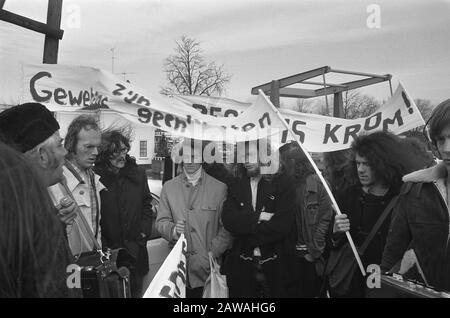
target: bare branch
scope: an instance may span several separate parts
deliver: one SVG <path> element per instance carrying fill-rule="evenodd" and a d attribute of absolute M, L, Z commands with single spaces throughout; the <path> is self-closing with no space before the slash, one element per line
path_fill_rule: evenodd
<path fill-rule="evenodd" d="M 199 42 L 192 38 L 182 35 L 178 41 L 174 41 L 176 45 L 174 50 L 175 54 L 166 58 L 163 68 L 166 75 L 169 86 L 163 88 L 162 92 L 172 92 L 176 90 L 181 94 L 204 95 L 210 95 L 215 94 L 219 95 L 224 91 L 226 86 L 231 81 L 231 75 L 224 72 L 223 65 L 217 66 L 214 62 L 206 63 Z"/>

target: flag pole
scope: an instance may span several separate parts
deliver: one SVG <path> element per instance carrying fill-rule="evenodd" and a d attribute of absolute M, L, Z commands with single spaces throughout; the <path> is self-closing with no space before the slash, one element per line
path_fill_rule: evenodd
<path fill-rule="evenodd" d="M 300 141 L 298 135 L 294 133 L 286 121 L 282 117 L 278 109 L 270 102 L 262 91 L 263 90 L 259 90 L 259 94 L 262 95 L 265 100 L 272 109 L 276 114 L 286 128 L 293 137 L 304 153 L 308 159 L 322 183 L 338 215 L 342 214 L 336 201 L 327 183 L 323 177 L 322 174 L 313 160 L 309 153 L 305 150 Z M 345 233 L 356 260 L 363 276 L 367 276 L 365 270 L 350 234 L 348 230 Z"/>

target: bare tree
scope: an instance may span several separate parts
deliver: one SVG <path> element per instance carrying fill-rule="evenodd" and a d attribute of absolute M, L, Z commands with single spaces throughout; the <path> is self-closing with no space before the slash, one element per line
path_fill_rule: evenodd
<path fill-rule="evenodd" d="M 418 98 L 419 99 L 415 99 L 414 101 L 418 108 L 425 122 L 429 120 L 430 117 L 435 106 L 434 104 L 433 106 L 430 100 Z"/>
<path fill-rule="evenodd" d="M 232 76 L 224 71 L 223 65 L 218 65 L 214 62 L 206 62 L 203 52 L 200 47 L 200 43 L 194 39 L 183 35 L 179 41 L 176 41 L 175 54 L 169 56 L 165 61 L 163 69 L 167 77 L 168 85 L 162 88 L 161 93 L 166 95 L 171 94 L 202 95 L 221 95 Z"/>
<path fill-rule="evenodd" d="M 355 90 L 350 91 L 346 91 L 343 95 L 343 102 L 344 118 L 352 119 L 356 118 L 365 117 L 373 113 L 380 107 L 380 103 L 375 100 L 372 96 L 363 95 L 359 92 Z"/>
<path fill-rule="evenodd" d="M 304 113 L 313 113 L 314 111 L 314 101 L 310 99 L 299 98 L 296 102 L 296 111 Z"/>
<path fill-rule="evenodd" d="M 414 101 L 418 108 L 425 122 L 427 122 L 431 116 L 433 110 L 435 106 L 435 105 L 432 104 L 430 100 L 418 98 L 419 99 L 414 99 Z M 424 126 L 420 126 L 412 129 L 402 134 L 408 137 L 414 137 L 424 142 L 428 141 L 427 140 L 423 133 Z"/>
<path fill-rule="evenodd" d="M 373 113 L 381 106 L 379 102 L 373 97 L 368 95 L 364 95 L 359 92 L 355 90 L 350 91 L 343 92 L 343 118 L 352 119 L 368 116 Z M 329 104 L 330 106 L 328 112 L 325 102 L 321 102 L 316 106 L 319 114 L 324 115 L 331 116 L 332 108 L 332 98 L 329 98 Z"/>

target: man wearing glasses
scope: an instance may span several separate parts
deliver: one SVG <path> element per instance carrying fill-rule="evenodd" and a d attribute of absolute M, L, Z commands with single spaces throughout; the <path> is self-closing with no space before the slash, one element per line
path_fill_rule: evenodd
<path fill-rule="evenodd" d="M 149 270 L 148 255 L 146 244 L 152 230 L 152 198 L 148 185 L 145 170 L 137 165 L 135 158 L 129 156 L 131 129 L 125 128 L 110 128 L 102 132 L 102 141 L 95 167 L 95 172 L 100 176 L 100 180 L 108 189 L 101 193 L 102 206 L 101 211 L 102 219 L 101 223 L 103 247 L 114 249 L 119 248 L 124 248 L 135 258 L 136 262 L 134 266 L 130 267 L 131 277 L 130 284 L 132 297 L 141 297 L 142 293 L 143 278 Z"/>

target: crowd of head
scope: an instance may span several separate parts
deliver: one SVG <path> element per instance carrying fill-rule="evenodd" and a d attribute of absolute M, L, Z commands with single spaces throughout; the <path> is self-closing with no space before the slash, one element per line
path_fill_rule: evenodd
<path fill-rule="evenodd" d="M 173 246 L 183 233 L 188 243 L 186 297 L 202 297 L 210 269 L 210 257 L 217 259 L 226 278 L 230 297 L 318 297 L 326 295 L 333 297 L 365 297 L 375 295 L 367 286 L 351 253 L 350 236 L 356 246 L 363 266 L 379 265 L 384 273 L 398 273 L 439 290 L 450 290 L 449 212 L 450 132 L 450 99 L 437 106 L 425 128 L 430 144 L 380 131 L 356 137 L 350 149 L 323 154 L 323 178 L 311 164 L 310 159 L 296 142 L 288 142 L 276 150 L 276 169 L 267 174 L 265 167 L 274 164 L 262 162 L 258 147 L 252 149 L 249 142 L 243 143 L 244 157 L 242 163 L 204 164 L 192 161 L 198 150 L 190 139 L 183 142 L 193 151 L 184 155 L 177 172 L 164 182 L 155 221 L 146 171 L 130 156 L 132 129 L 128 127 L 102 129 L 94 116 L 80 115 L 72 121 L 63 140 L 59 131 L 60 127 L 53 114 L 40 104 L 28 103 L 10 108 L 0 113 L 0 282 L 0 297 L 79 297 L 84 294 L 81 288 L 68 288 L 67 265 L 78 263 L 86 254 L 96 250 L 125 249 L 134 260 L 129 264 L 131 292 L 134 297 L 143 296 L 143 278 L 149 271 L 147 241 L 155 230 Z M 415 255 L 415 262 L 406 262 L 404 255 Z"/>

